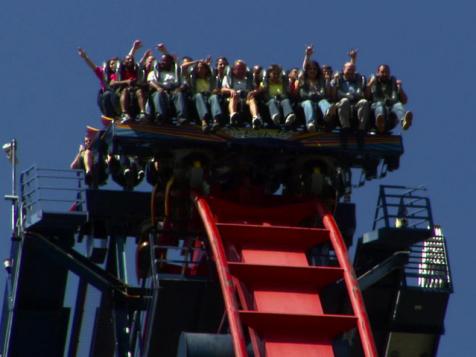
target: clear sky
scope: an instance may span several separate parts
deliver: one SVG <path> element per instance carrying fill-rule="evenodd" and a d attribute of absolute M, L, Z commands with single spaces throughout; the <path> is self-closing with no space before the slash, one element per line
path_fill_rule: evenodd
<path fill-rule="evenodd" d="M 414 126 L 404 134 L 405 151 L 400 169 L 379 182 L 374 180 L 355 193 L 353 199 L 358 205 L 358 234 L 370 230 L 379 184 L 424 185 L 429 189 L 435 222 L 441 224 L 447 237 L 456 293 L 451 297 L 446 320 L 446 333 L 441 340 L 439 356 L 474 356 L 474 332 L 476 289 L 474 274 L 476 243 L 470 227 L 476 216 L 474 140 L 476 125 L 474 106 L 474 61 L 476 57 L 476 28 L 474 24 L 475 3 L 471 0 L 429 1 L 402 0 L 395 2 L 373 0 L 347 1 L 296 0 L 291 2 L 279 1 L 154 1 L 30 0 L 3 2 L 0 15 L 1 97 L 1 144 L 17 137 L 21 169 L 37 164 L 44 167 L 67 168 L 83 138 L 85 125 L 100 126 L 99 112 L 96 106 L 97 80 L 77 55 L 76 48 L 82 45 L 97 64 L 110 57 L 127 53 L 134 39 L 141 38 L 147 49 L 160 41 L 166 43 L 172 53 L 197 57 L 225 55 L 231 60 L 241 58 L 251 64 L 281 63 L 286 68 L 301 65 L 305 44 L 314 44 L 318 61 L 340 69 L 350 48 L 359 48 L 358 69 L 363 74 L 371 74 L 379 63 L 389 63 L 394 75 L 401 79 L 409 98 L 408 108 L 414 112 Z M 1 258 L 8 256 L 10 222 L 8 202 L 1 202 L 0 207 Z M 10 167 L 7 160 L 0 160 L 0 186 L 5 194 L 10 193 Z M 5 276 L 0 273 L 2 287 Z"/>

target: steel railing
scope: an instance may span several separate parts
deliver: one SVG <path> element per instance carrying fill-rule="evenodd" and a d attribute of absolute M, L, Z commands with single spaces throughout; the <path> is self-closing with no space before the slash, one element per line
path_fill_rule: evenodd
<path fill-rule="evenodd" d="M 432 229 L 434 225 L 433 221 L 430 201 L 426 194 L 426 188 L 422 187 L 413 187 L 382 185 L 380 188 L 379 196 L 375 213 L 373 226 L 373 230 L 384 227 L 398 227 L 413 228 Z"/>

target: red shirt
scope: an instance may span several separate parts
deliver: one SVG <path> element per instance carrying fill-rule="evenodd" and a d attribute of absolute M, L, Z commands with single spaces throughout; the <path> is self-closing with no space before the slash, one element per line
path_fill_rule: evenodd
<path fill-rule="evenodd" d="M 126 68 L 123 69 L 122 74 L 122 80 L 129 80 L 129 79 L 133 80 L 137 80 L 137 72 L 134 67 L 132 69 Z"/>

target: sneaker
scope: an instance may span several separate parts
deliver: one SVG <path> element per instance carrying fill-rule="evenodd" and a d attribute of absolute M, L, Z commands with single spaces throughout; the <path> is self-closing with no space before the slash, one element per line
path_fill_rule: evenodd
<path fill-rule="evenodd" d="M 315 131 L 316 128 L 314 123 L 310 122 L 312 123 L 308 123 L 307 126 L 307 130 L 310 131 Z"/>
<path fill-rule="evenodd" d="M 285 123 L 285 127 L 286 129 L 290 129 L 293 125 L 296 119 L 296 117 L 294 113 L 290 113 L 286 118 Z"/>
<path fill-rule="evenodd" d="M 403 130 L 408 130 L 408 129 L 412 124 L 413 118 L 413 114 L 411 111 L 407 111 L 404 116 L 401 123 Z"/>
<path fill-rule="evenodd" d="M 177 120 L 177 125 L 179 126 L 183 124 L 187 121 L 187 119 L 183 117 L 178 117 Z"/>
<path fill-rule="evenodd" d="M 252 125 L 253 129 L 257 129 L 261 128 L 262 124 L 263 124 L 261 118 L 259 117 L 254 117 L 252 120 Z"/>
<path fill-rule="evenodd" d="M 378 115 L 375 120 L 375 125 L 378 133 L 382 133 L 385 132 L 385 117 L 382 115 Z"/>
<path fill-rule="evenodd" d="M 141 122 L 145 122 L 147 118 L 146 113 L 144 112 L 140 112 L 137 116 L 137 121 Z"/>
<path fill-rule="evenodd" d="M 329 108 L 326 113 L 326 117 L 330 118 L 336 116 L 337 114 L 337 107 L 333 102 Z"/>
<path fill-rule="evenodd" d="M 120 124 L 125 124 L 131 121 L 132 120 L 129 114 L 127 113 L 122 113 L 121 116 Z"/>
<path fill-rule="evenodd" d="M 201 128 L 203 133 L 208 133 L 210 129 L 210 128 L 206 120 L 202 120 L 201 124 Z"/>
<path fill-rule="evenodd" d="M 293 113 L 289 114 L 286 118 L 285 123 L 286 126 L 290 126 L 295 122 L 296 118 L 295 114 Z"/>
<path fill-rule="evenodd" d="M 281 116 L 279 114 L 275 113 L 274 115 L 273 113 L 271 120 L 272 118 L 273 123 L 278 126 L 280 125 L 281 120 Z"/>
<path fill-rule="evenodd" d="M 211 131 L 214 132 L 220 127 L 220 125 L 219 121 L 215 119 L 212 124 L 211 127 Z"/>
<path fill-rule="evenodd" d="M 230 114 L 230 125 L 233 126 L 237 126 L 239 123 L 239 115 L 236 111 L 235 113 Z"/>

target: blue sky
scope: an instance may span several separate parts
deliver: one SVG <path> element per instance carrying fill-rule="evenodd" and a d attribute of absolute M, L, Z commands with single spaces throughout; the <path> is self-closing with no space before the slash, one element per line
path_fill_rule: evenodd
<path fill-rule="evenodd" d="M 0 139 L 3 144 L 13 137 L 18 139 L 21 170 L 35 164 L 46 167 L 67 168 L 83 138 L 85 125 L 100 126 L 98 110 L 95 103 L 97 80 L 77 55 L 76 48 L 82 45 L 97 64 L 110 56 L 126 54 L 134 38 L 140 38 L 147 48 L 164 41 L 173 53 L 198 57 L 225 55 L 230 59 L 242 58 L 250 64 L 280 63 L 287 68 L 301 65 L 305 44 L 314 44 L 318 61 L 339 68 L 347 60 L 346 53 L 351 47 L 359 49 L 358 70 L 364 74 L 371 74 L 379 63 L 389 63 L 393 74 L 400 78 L 409 97 L 408 108 L 414 111 L 414 126 L 404 134 L 405 152 L 400 169 L 379 182 L 374 180 L 355 192 L 353 199 L 358 205 L 358 234 L 370 230 L 379 184 L 424 185 L 429 189 L 435 221 L 441 225 L 447 237 L 455 287 L 447 313 L 446 332 L 440 343 L 440 356 L 467 356 L 474 346 L 472 328 L 476 315 L 473 304 L 476 299 L 473 262 L 476 243 L 472 236 L 471 221 L 476 218 L 474 177 L 476 173 L 474 151 L 476 124 L 474 109 L 474 61 L 476 54 L 474 15 L 476 7 L 471 0 L 425 2 L 415 1 L 384 2 L 375 0 L 351 1 L 306 1 L 280 2 L 243 0 L 235 2 L 203 1 L 199 2 L 151 1 L 67 1 L 51 0 L 46 2 L 12 1 L 3 3 L 0 18 L 0 31 L 2 127 Z M 8 257 L 10 213 L 8 202 L 0 202 L 1 257 Z M 0 186 L 5 194 L 10 192 L 10 168 L 7 160 L 0 160 Z"/>

